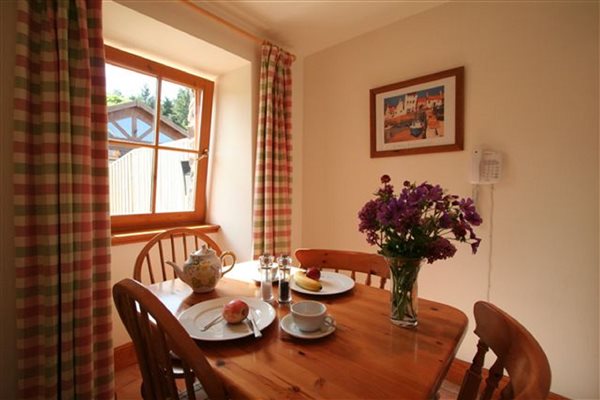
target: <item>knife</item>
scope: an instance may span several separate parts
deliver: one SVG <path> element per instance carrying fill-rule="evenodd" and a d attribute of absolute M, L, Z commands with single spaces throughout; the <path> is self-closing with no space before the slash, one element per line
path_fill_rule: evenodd
<path fill-rule="evenodd" d="M 258 327 L 256 323 L 256 316 L 255 311 L 254 309 L 250 309 L 250 311 L 247 317 L 251 324 L 255 339 L 256 338 L 262 337 L 262 334 Z"/>
<path fill-rule="evenodd" d="M 223 318 L 221 314 L 219 314 L 212 320 L 200 329 L 201 332 L 203 332 L 207 330 L 222 320 Z"/>

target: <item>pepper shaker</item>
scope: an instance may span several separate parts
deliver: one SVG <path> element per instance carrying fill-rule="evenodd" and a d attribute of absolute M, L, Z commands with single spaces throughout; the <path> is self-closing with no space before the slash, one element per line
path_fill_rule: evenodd
<path fill-rule="evenodd" d="M 290 282 L 291 276 L 291 265 L 292 261 L 291 257 L 285 255 L 281 255 L 277 260 L 279 267 L 279 293 L 278 302 L 281 304 L 287 304 L 291 302 Z"/>
<path fill-rule="evenodd" d="M 275 258 L 267 252 L 259 257 L 260 268 L 261 276 L 260 287 L 261 285 L 261 297 L 263 301 L 270 303 L 274 300 L 273 293 L 273 286 L 272 265 Z"/>

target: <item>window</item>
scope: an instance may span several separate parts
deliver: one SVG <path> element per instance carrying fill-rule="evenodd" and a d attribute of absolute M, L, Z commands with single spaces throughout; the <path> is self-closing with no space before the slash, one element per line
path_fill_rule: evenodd
<path fill-rule="evenodd" d="M 108 118 L 110 203 L 113 233 L 137 231 L 180 225 L 203 225 L 205 218 L 205 198 L 207 165 L 214 83 L 200 77 L 106 46 L 106 77 Z"/>

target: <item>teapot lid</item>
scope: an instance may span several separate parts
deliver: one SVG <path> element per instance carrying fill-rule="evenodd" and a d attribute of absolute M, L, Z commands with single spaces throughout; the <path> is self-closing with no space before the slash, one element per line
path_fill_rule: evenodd
<path fill-rule="evenodd" d="M 215 254 L 215 251 L 213 250 L 205 244 L 202 244 L 201 248 L 193 253 L 192 254 L 192 255 L 197 256 L 202 256 L 206 255 Z"/>

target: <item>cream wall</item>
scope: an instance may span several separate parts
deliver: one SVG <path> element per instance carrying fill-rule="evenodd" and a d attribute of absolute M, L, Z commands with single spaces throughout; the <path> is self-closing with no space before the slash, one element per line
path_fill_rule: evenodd
<path fill-rule="evenodd" d="M 252 256 L 252 200 L 253 154 L 252 150 L 254 141 L 251 129 L 252 114 L 249 106 L 252 102 L 251 84 L 252 80 L 251 66 L 246 67 L 229 73 L 219 78 L 216 85 L 214 129 L 211 141 L 210 170 L 208 189 L 207 220 L 219 224 L 222 229 L 213 236 L 222 249 L 232 250 L 240 260 L 249 260 Z"/>
<path fill-rule="evenodd" d="M 304 64 L 304 104 L 302 245 L 374 251 L 357 230 L 357 212 L 378 187 L 380 174 L 389 173 L 398 187 L 404 179 L 437 183 L 462 196 L 471 195 L 468 173 L 471 149 L 478 144 L 504 153 L 505 161 L 504 178 L 494 187 L 493 200 L 490 186 L 482 188 L 479 203 L 484 222 L 478 232 L 484 239 L 479 253 L 473 257 L 468 248 L 461 248 L 454 259 L 424 266 L 420 278 L 420 296 L 457 306 L 469 316 L 473 330 L 472 305 L 477 299 L 486 299 L 491 275 L 490 300 L 509 312 L 531 330 L 547 352 L 553 372 L 553 391 L 576 398 L 598 398 L 598 329 L 599 325 L 598 290 L 598 180 L 598 3 L 480 3 L 447 4 L 307 57 Z M 369 158 L 369 89 L 462 65 L 465 65 L 465 151 L 373 159 Z M 475 335 L 467 333 L 458 357 L 470 361 L 475 351 Z"/>

